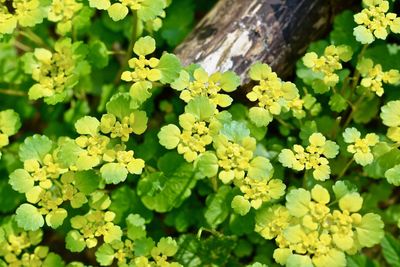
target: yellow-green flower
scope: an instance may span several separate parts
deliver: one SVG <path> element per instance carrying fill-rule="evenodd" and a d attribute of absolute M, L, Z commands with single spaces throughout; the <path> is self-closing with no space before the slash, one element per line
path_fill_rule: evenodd
<path fill-rule="evenodd" d="M 283 180 L 266 178 L 262 179 L 253 179 L 246 176 L 238 185 L 246 200 L 250 202 L 251 206 L 255 209 L 260 208 L 262 204 L 270 201 L 278 199 L 284 195 L 286 186 L 282 181 Z"/>
<path fill-rule="evenodd" d="M 313 177 L 317 180 L 323 181 L 329 178 L 331 172 L 328 159 L 334 158 L 338 153 L 339 149 L 338 145 L 334 142 L 326 139 L 321 133 L 313 133 L 309 138 L 309 145 L 305 148 L 300 145 L 294 145 L 293 150 L 287 149 L 283 149 L 279 155 L 279 160 L 283 166 L 293 169 L 297 171 L 313 169 Z"/>
<path fill-rule="evenodd" d="M 171 87 L 182 92 L 179 97 L 187 103 L 194 98 L 198 96 L 204 96 L 209 98 L 216 106 L 227 107 L 232 103 L 233 99 L 228 95 L 221 92 L 233 92 L 240 84 L 240 78 L 232 72 L 217 72 L 210 75 L 202 68 L 197 68 L 193 74 L 192 80 L 188 72 L 182 70 L 178 79 L 171 84 Z"/>
<path fill-rule="evenodd" d="M 400 33 L 400 20 L 395 13 L 388 12 L 389 8 L 389 2 L 385 0 L 362 0 L 366 7 L 360 12 L 354 15 L 354 20 L 359 26 L 355 27 L 353 33 L 357 40 L 363 44 L 369 44 L 373 42 L 376 38 L 385 40 L 388 35 L 390 31 L 396 33 Z"/>
<path fill-rule="evenodd" d="M 57 22 L 57 26 L 56 29 L 59 34 L 64 35 L 72 30 L 72 20 L 79 10 L 83 7 L 83 3 L 79 3 L 74 0 L 53 0 L 48 12 L 48 20 L 53 22 Z"/>
<path fill-rule="evenodd" d="M 259 82 L 259 84 L 253 87 L 251 91 L 245 96 L 252 102 L 257 102 L 257 106 L 250 109 L 249 114 L 250 119 L 258 126 L 267 126 L 272 120 L 274 115 L 278 115 L 282 112 L 287 112 L 289 109 L 289 103 L 299 96 L 298 91 L 294 83 L 289 82 L 283 82 L 271 68 L 266 64 L 256 63 L 250 68 L 249 75 L 252 80 Z"/>
<path fill-rule="evenodd" d="M 161 128 L 160 132 L 158 133 L 159 143 L 168 149 L 177 148 L 178 152 L 183 155 L 187 162 L 192 162 L 206 151 L 206 146 L 212 143 L 213 139 L 212 136 L 213 132 L 210 128 L 210 123 L 216 111 L 216 107 L 207 97 L 197 97 L 188 103 L 185 109 L 185 113 L 179 116 L 179 124 L 182 128 L 182 132 L 175 124 L 170 124 Z"/>
<path fill-rule="evenodd" d="M 152 57 L 146 60 L 146 56 L 153 53 L 156 48 L 154 39 L 148 36 L 139 39 L 135 44 L 133 49 L 134 53 L 138 56 L 133 58 L 128 61 L 130 69 L 131 68 L 135 70 L 131 71 L 124 71 L 122 74 L 121 79 L 128 82 L 134 82 L 134 84 L 140 82 L 151 82 L 160 81 L 162 74 L 160 70 L 156 69 L 159 63 L 159 59 Z"/>
<path fill-rule="evenodd" d="M 330 45 L 325 48 L 323 56 L 319 56 L 314 52 L 310 52 L 306 54 L 303 58 L 303 62 L 305 66 L 311 69 L 318 78 L 318 79 L 314 81 L 313 87 L 314 89 L 322 87 L 327 87 L 324 89 L 320 89 L 316 91 L 321 93 L 326 92 L 330 88 L 335 86 L 339 81 L 339 77 L 336 72 L 342 69 L 341 61 L 346 62 L 350 60 L 352 55 L 352 51 L 350 47 L 343 45 L 338 46 Z"/>
<path fill-rule="evenodd" d="M 370 247 L 380 242 L 383 237 L 383 223 L 379 215 L 371 213 L 363 215 L 358 213 L 362 206 L 363 200 L 359 194 L 351 191 L 341 182 L 337 182 L 333 187 L 338 203 L 338 208 L 333 208 L 328 190 L 317 184 L 309 191 L 301 188 L 290 191 L 286 198 L 286 207 L 278 205 L 257 210 L 255 230 L 267 239 L 275 238 L 278 247 L 274 252 L 273 257 L 279 264 L 289 266 L 332 267 L 346 267 L 346 253 L 351 255 L 365 247 Z"/>
<path fill-rule="evenodd" d="M 256 140 L 251 137 L 247 137 L 243 139 L 240 143 L 235 143 L 231 141 L 226 137 L 221 134 L 214 142 L 215 149 L 218 160 L 218 164 L 221 169 L 218 176 L 220 180 L 224 183 L 228 183 L 234 179 L 242 179 L 245 177 L 245 173 L 250 167 L 250 162 L 253 157 L 253 153 L 256 147 Z"/>
<path fill-rule="evenodd" d="M 382 96 L 384 92 L 383 84 L 395 84 L 399 83 L 400 79 L 400 74 L 398 70 L 392 69 L 386 72 L 382 70 L 382 66 L 379 64 L 374 65 L 373 60 L 364 58 L 357 64 L 357 69 L 358 69 L 362 77 L 360 84 L 363 87 L 373 92 L 378 96 Z"/>
<path fill-rule="evenodd" d="M 359 165 L 365 166 L 373 162 L 373 155 L 371 149 L 374 146 L 379 142 L 379 138 L 376 134 L 372 133 L 366 134 L 365 138 L 361 138 L 361 133 L 355 128 L 348 128 L 343 132 L 344 142 L 351 144 L 347 146 L 347 151 L 354 154 L 354 159 Z"/>
<path fill-rule="evenodd" d="M 0 9 L 0 34 L 11 34 L 19 24 L 22 27 L 32 27 L 37 24 L 41 23 L 46 15 L 45 7 L 40 4 L 42 3 L 38 0 L 28 0 L 30 1 L 22 0 L 13 0 L 12 3 L 12 7 L 15 11 L 11 14 L 5 4 L 1 4 Z"/>

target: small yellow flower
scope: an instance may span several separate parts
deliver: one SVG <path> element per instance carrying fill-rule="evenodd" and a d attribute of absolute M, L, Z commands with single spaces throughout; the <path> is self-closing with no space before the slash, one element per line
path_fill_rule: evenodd
<path fill-rule="evenodd" d="M 208 97 L 216 106 L 227 107 L 232 103 L 233 99 L 228 95 L 222 92 L 232 92 L 240 85 L 240 78 L 232 72 L 224 72 L 226 73 L 217 72 L 210 75 L 202 68 L 199 68 L 194 71 L 192 80 L 188 72 L 184 71 L 181 71 L 180 76 L 175 82 L 171 84 L 172 88 L 181 91 L 180 98 L 187 103 L 196 97 L 201 96 Z"/>
<path fill-rule="evenodd" d="M 327 140 L 321 133 L 314 133 L 309 137 L 309 141 L 310 145 L 305 148 L 299 145 L 294 145 L 293 150 L 287 149 L 283 149 L 279 155 L 279 160 L 283 166 L 299 171 L 313 169 L 313 175 L 315 179 L 323 181 L 329 179 L 330 173 L 330 168 L 328 159 L 334 158 L 338 153 L 339 146 L 335 142 Z"/>
<path fill-rule="evenodd" d="M 245 137 L 240 143 L 236 143 L 229 141 L 227 137 L 221 135 L 215 138 L 214 144 L 218 160 L 218 164 L 222 170 L 220 171 L 218 176 L 220 180 L 224 183 L 228 183 L 235 179 L 242 179 L 245 177 L 245 173 L 250 167 L 250 162 L 253 157 L 253 152 L 256 147 L 256 139 L 249 137 Z"/>
<path fill-rule="evenodd" d="M 339 77 L 336 71 L 341 70 L 342 66 L 341 61 L 346 62 L 350 60 L 352 55 L 352 52 L 350 47 L 344 45 L 338 46 L 330 45 L 325 48 L 323 55 L 319 57 L 315 52 L 310 52 L 306 54 L 303 58 L 303 62 L 305 66 L 311 69 L 319 78 L 314 82 L 313 87 L 315 89 L 322 86 L 317 81 L 321 81 L 326 88 L 327 89 L 316 91 L 322 93 L 326 91 L 330 88 L 335 86 L 339 81 Z"/>
<path fill-rule="evenodd" d="M 266 64 L 256 63 L 251 68 L 249 74 L 252 80 L 258 81 L 260 83 L 253 87 L 251 91 L 245 96 L 252 102 L 257 102 L 257 106 L 250 109 L 249 114 L 250 119 L 258 126 L 267 126 L 272 120 L 272 116 L 281 114 L 281 112 L 288 112 L 290 105 L 288 104 L 299 96 L 298 91 L 294 83 L 288 82 L 283 82 L 271 68 Z"/>
<path fill-rule="evenodd" d="M 83 4 L 79 3 L 74 0 L 53 0 L 48 13 L 48 20 L 53 22 L 57 22 L 57 29 L 56 27 L 57 32 L 63 35 L 71 31 L 72 27 L 72 20 L 81 8 L 82 10 Z"/>
<path fill-rule="evenodd" d="M 363 44 L 369 44 L 373 42 L 376 38 L 385 40 L 389 33 L 389 30 L 395 33 L 400 33 L 400 20 L 395 13 L 388 13 L 389 7 L 389 2 L 385 0 L 364 0 L 363 2 L 366 6 L 361 12 L 354 15 L 354 20 L 359 26 L 355 27 L 353 33 L 357 40 Z"/>
<path fill-rule="evenodd" d="M 263 203 L 270 201 L 273 199 L 278 199 L 284 195 L 286 187 L 282 180 L 276 179 L 254 179 L 246 177 L 239 186 L 240 190 L 244 194 L 244 198 L 250 202 L 251 206 L 255 209 L 260 208 Z"/>
<path fill-rule="evenodd" d="M 384 92 L 383 84 L 395 84 L 399 83 L 400 79 L 400 74 L 398 70 L 392 69 L 386 72 L 382 70 L 382 66 L 379 64 L 374 65 L 373 60 L 364 58 L 357 64 L 357 68 L 362 76 L 361 83 L 360 81 L 361 86 L 373 92 L 378 96 L 382 96 Z"/>
<path fill-rule="evenodd" d="M 376 134 L 372 133 L 366 134 L 365 138 L 361 138 L 361 133 L 355 128 L 347 128 L 343 134 L 344 140 L 345 142 L 351 144 L 347 146 L 347 151 L 354 154 L 354 159 L 359 165 L 365 166 L 373 162 L 373 155 L 371 149 L 374 146 L 379 142 L 379 138 Z"/>
<path fill-rule="evenodd" d="M 351 191 L 341 182 L 337 182 L 333 188 L 334 193 L 342 192 L 337 198 L 338 208 L 332 208 L 330 195 L 327 189 L 319 185 L 315 185 L 310 191 L 301 188 L 290 191 L 286 198 L 286 206 L 276 205 L 258 210 L 256 214 L 256 223 L 255 230 L 267 239 L 275 238 L 278 247 L 274 252 L 273 257 L 279 264 L 288 266 L 345 267 L 346 263 L 345 253 L 352 255 L 364 247 L 370 247 L 380 242 L 383 237 L 383 223 L 379 215 L 370 213 L 363 216 L 358 213 L 362 206 L 363 200 L 359 194 Z"/>

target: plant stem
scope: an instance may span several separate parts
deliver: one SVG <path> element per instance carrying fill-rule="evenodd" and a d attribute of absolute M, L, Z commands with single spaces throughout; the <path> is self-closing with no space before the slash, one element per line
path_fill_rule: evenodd
<path fill-rule="evenodd" d="M 41 47 L 47 47 L 47 46 L 44 41 L 43 41 L 41 37 L 40 37 L 30 30 L 28 29 L 27 29 L 23 31 L 19 31 L 19 35 L 20 34 L 30 40 L 34 43 Z"/>
<path fill-rule="evenodd" d="M 14 41 L 14 46 L 18 49 L 23 51 L 26 52 L 32 51 L 33 49 L 27 45 L 26 45 L 22 43 L 17 40 Z"/>
<path fill-rule="evenodd" d="M 343 130 L 344 129 L 348 126 L 352 119 L 356 110 L 357 110 L 359 104 L 363 101 L 365 97 L 365 93 L 362 95 L 361 95 L 357 102 L 353 105 L 351 107 L 351 111 L 345 122 L 343 126 Z"/>
<path fill-rule="evenodd" d="M 131 38 L 128 49 L 125 55 L 126 55 L 124 60 L 120 67 L 119 72 L 118 70 L 117 75 L 115 78 L 114 83 L 115 85 L 119 84 L 121 80 L 121 76 L 124 70 L 128 65 L 128 62 L 131 58 L 133 54 L 133 48 L 136 41 L 137 35 L 137 25 L 138 20 L 137 13 L 135 12 L 133 12 L 132 17 L 132 29 Z"/>
<path fill-rule="evenodd" d="M 0 94 L 3 94 L 13 96 L 26 96 L 26 92 L 25 94 L 24 92 L 10 89 L 0 89 Z"/>
<path fill-rule="evenodd" d="M 340 174 L 339 173 L 338 178 L 339 180 L 342 176 L 343 178 L 343 176 L 348 169 L 350 167 L 354 160 L 354 158 L 352 158 L 346 165 L 342 170 Z"/>

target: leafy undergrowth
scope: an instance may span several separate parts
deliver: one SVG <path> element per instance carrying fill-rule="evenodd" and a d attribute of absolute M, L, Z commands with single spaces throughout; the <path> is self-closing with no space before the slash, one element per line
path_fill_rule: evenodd
<path fill-rule="evenodd" d="M 0 266 L 191 266 L 247 266 L 256 267 L 285 265 L 291 267 L 400 266 L 400 243 L 398 239 L 400 220 L 399 190 L 400 182 L 400 50 L 396 34 L 400 32 L 400 18 L 392 12 L 394 4 L 383 0 L 365 0 L 356 12 L 346 11 L 336 17 L 332 31 L 326 39 L 311 44 L 306 54 L 297 63 L 295 80 L 284 81 L 265 63 L 255 61 L 247 73 L 254 86 L 244 95 L 239 76 L 231 71 L 208 73 L 199 65 L 182 66 L 178 58 L 170 52 L 190 32 L 196 20 L 210 8 L 214 1 L 176 0 L 87 0 L 0 0 L 0 174 Z"/>

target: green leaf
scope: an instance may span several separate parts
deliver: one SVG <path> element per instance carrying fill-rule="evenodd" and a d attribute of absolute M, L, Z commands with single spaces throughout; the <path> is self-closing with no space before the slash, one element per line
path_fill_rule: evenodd
<path fill-rule="evenodd" d="M 163 18 L 163 25 L 160 31 L 162 36 L 167 42 L 169 46 L 174 47 L 181 43 L 185 37 L 191 30 L 193 26 L 194 19 L 195 13 L 195 6 L 193 0 L 182 0 L 178 2 L 173 1 L 171 5 L 165 10 L 168 15 L 164 20 Z"/>
<path fill-rule="evenodd" d="M 240 77 L 233 72 L 232 71 L 228 71 L 226 72 L 225 72 L 221 75 L 220 84 L 221 87 L 224 91 L 229 92 L 235 91 L 240 84 L 241 82 Z"/>
<path fill-rule="evenodd" d="M 203 176 L 208 177 L 212 177 L 217 175 L 219 167 L 218 163 L 218 159 L 214 152 L 208 151 L 206 151 L 206 152 L 199 156 L 194 163 L 194 166 L 197 171 Z"/>
<path fill-rule="evenodd" d="M 381 243 L 382 248 L 382 252 L 385 259 L 392 267 L 400 267 L 400 242 L 396 239 L 390 234 L 386 234 Z"/>
<path fill-rule="evenodd" d="M 146 237 L 146 234 L 145 221 L 140 215 L 136 214 L 131 214 L 126 218 L 127 230 L 127 235 L 129 239 L 134 240 L 144 238 Z"/>
<path fill-rule="evenodd" d="M 61 208 L 56 209 L 58 210 L 54 210 L 47 214 L 45 220 L 46 218 L 46 221 L 47 225 L 55 229 L 62 225 L 64 220 L 67 216 L 68 215 L 66 210 Z"/>
<path fill-rule="evenodd" d="M 34 180 L 31 176 L 26 170 L 22 169 L 17 169 L 12 173 L 10 174 L 10 178 L 9 183 L 15 191 L 17 191 L 21 193 L 25 193 L 29 191 L 34 185 Z"/>
<path fill-rule="evenodd" d="M 259 156 L 257 156 L 251 160 L 250 165 L 248 172 L 248 176 L 254 179 L 265 179 L 270 178 L 273 176 L 274 170 L 273 166 L 267 158 Z"/>
<path fill-rule="evenodd" d="M 89 53 L 87 57 L 90 64 L 94 67 L 99 69 L 103 68 L 107 66 L 109 62 L 108 50 L 105 44 L 99 40 L 96 40 L 89 45 Z"/>
<path fill-rule="evenodd" d="M 329 103 L 331 110 L 336 112 L 340 112 L 344 111 L 347 107 L 348 105 L 345 98 L 341 95 L 339 94 L 333 94 L 330 99 Z"/>
<path fill-rule="evenodd" d="M 112 201 L 110 206 L 108 209 L 116 214 L 114 221 L 115 223 L 119 223 L 123 221 L 130 213 L 138 214 L 148 222 L 153 217 L 153 213 L 143 205 L 135 190 L 132 189 L 126 185 L 113 190 L 111 194 L 111 199 Z"/>
<path fill-rule="evenodd" d="M 377 117 L 378 111 L 379 113 L 380 103 L 379 98 L 374 96 L 372 99 L 369 99 L 361 102 L 361 103 L 357 108 L 354 113 L 354 117 L 353 118 L 356 123 L 365 124 L 369 122 L 373 119 Z"/>
<path fill-rule="evenodd" d="M 157 243 L 157 247 L 161 254 L 166 255 L 164 256 L 170 257 L 176 254 L 177 250 L 178 250 L 178 246 L 175 240 L 174 240 L 170 237 L 164 237 L 160 239 L 161 240 Z"/>
<path fill-rule="evenodd" d="M 238 195 L 234 197 L 231 203 L 231 206 L 235 213 L 236 213 L 242 216 L 246 215 L 250 210 L 251 206 L 250 202 L 242 196 L 240 195 Z"/>
<path fill-rule="evenodd" d="M 220 133 L 226 136 L 230 140 L 236 143 L 240 143 L 240 142 L 243 138 L 251 136 L 250 135 L 250 131 L 247 126 L 246 123 L 242 122 L 234 121 L 229 122 L 231 123 L 225 123 L 220 131 Z"/>
<path fill-rule="evenodd" d="M 85 171 L 80 171 L 75 173 L 75 185 L 78 190 L 86 195 L 88 195 L 94 192 L 94 191 L 98 189 L 100 182 L 100 178 L 98 174 L 93 170 L 89 170 Z"/>
<path fill-rule="evenodd" d="M 370 164 L 364 167 L 364 170 L 369 177 L 376 178 L 381 178 L 385 177 L 385 172 L 394 167 L 395 165 L 400 164 L 400 150 L 396 149 L 392 149 L 387 152 L 377 156 L 374 156 L 375 160 Z M 381 146 L 376 146 L 373 150 L 373 154 L 376 155 L 380 147 Z M 390 176 L 390 171 L 389 174 Z"/>
<path fill-rule="evenodd" d="M 66 248 L 72 252 L 80 252 L 84 250 L 86 246 L 85 240 L 81 234 L 76 230 L 72 230 L 68 232 L 65 239 L 66 243 Z"/>
<path fill-rule="evenodd" d="M 167 53 L 165 53 L 160 59 L 160 61 L 157 67 L 161 72 L 162 74 L 162 78 L 161 76 L 160 82 L 164 84 L 171 83 L 179 77 L 179 74 L 182 68 L 179 60 L 175 55 Z"/>
<path fill-rule="evenodd" d="M 43 267 L 48 267 L 61 266 L 59 267 L 65 266 L 65 265 L 60 255 L 58 255 L 52 252 L 50 252 L 45 259 L 42 264 Z"/>
<path fill-rule="evenodd" d="M 16 211 L 16 214 L 15 219 L 19 227 L 23 228 L 25 230 L 35 231 L 42 227 L 44 225 L 44 221 L 43 217 L 37 208 L 33 205 L 24 203 L 24 204 L 20 205 Z"/>
<path fill-rule="evenodd" d="M 133 50 L 136 55 L 140 55 L 145 56 L 150 54 L 154 52 L 156 48 L 156 44 L 154 39 L 153 38 L 149 36 L 145 36 L 138 39 L 135 43 Z"/>
<path fill-rule="evenodd" d="M 104 243 L 96 250 L 95 254 L 97 262 L 102 266 L 109 266 L 113 263 L 115 256 L 115 252 L 111 245 Z"/>
<path fill-rule="evenodd" d="M 333 29 L 330 34 L 330 39 L 332 44 L 337 45 L 347 45 L 351 47 L 353 51 L 357 51 L 362 45 L 357 41 L 355 39 L 353 35 L 353 29 L 357 26 L 353 19 L 354 14 L 351 10 L 346 10 L 340 14 L 335 17 L 333 25 Z"/>
<path fill-rule="evenodd" d="M 80 134 L 85 135 L 89 135 L 93 136 L 97 134 L 98 133 L 98 129 L 100 125 L 100 123 L 96 118 L 88 116 L 85 116 L 77 121 L 75 124 L 76 131 Z"/>
<path fill-rule="evenodd" d="M 41 162 L 44 156 L 50 152 L 52 148 L 53 143 L 52 142 L 47 136 L 34 134 L 36 135 L 34 135 L 30 137 L 27 137 L 24 141 L 24 143 L 20 145 L 19 152 L 19 156 L 21 161 L 23 162 L 26 160 L 31 159 L 35 159 Z"/>
<path fill-rule="evenodd" d="M 154 248 L 155 244 L 152 238 L 143 238 L 141 239 L 135 240 L 135 250 L 134 252 L 135 256 L 145 256 L 150 255 L 152 249 Z"/>
<path fill-rule="evenodd" d="M 161 172 L 163 172 L 166 176 L 170 176 L 174 174 L 179 166 L 185 163 L 184 159 L 181 155 L 174 151 L 170 152 L 168 152 L 159 158 L 157 162 L 157 166 Z M 175 162 L 172 165 L 171 162 Z"/>
<path fill-rule="evenodd" d="M 385 172 L 385 176 L 390 184 L 392 184 L 396 186 L 400 186 L 400 164 L 398 164 L 393 167 L 389 169 Z"/>
<path fill-rule="evenodd" d="M 179 166 L 173 174 L 167 176 L 161 172 L 155 172 L 141 178 L 138 184 L 138 194 L 141 198 L 142 201 L 147 208 L 159 212 L 165 212 L 170 210 L 175 207 L 179 207 L 183 201 L 191 195 L 191 189 L 195 186 L 196 182 L 194 175 L 193 168 L 191 164 L 184 163 Z"/>
<path fill-rule="evenodd" d="M 152 94 L 148 91 L 153 88 L 152 87 L 152 83 L 147 81 L 140 81 L 142 82 L 137 82 L 132 85 L 130 89 L 131 102 L 130 103 L 130 108 L 136 109 L 140 107 L 146 100 L 152 96 Z"/>
<path fill-rule="evenodd" d="M 107 113 L 115 115 L 117 118 L 122 119 L 125 117 L 129 116 L 132 110 L 130 108 L 130 103 L 131 99 L 129 94 L 127 93 L 118 93 L 113 95 L 109 101 L 107 102 L 106 107 Z"/>
<path fill-rule="evenodd" d="M 57 161 L 64 167 L 68 168 L 74 165 L 76 165 L 78 158 L 78 157 L 84 150 L 78 146 L 74 140 L 69 138 L 65 138 L 65 139 L 59 141 L 59 146 L 57 152 Z"/>
<path fill-rule="evenodd" d="M 101 176 L 102 176 L 107 184 L 117 184 L 124 181 L 128 175 L 128 171 L 127 170 L 122 164 L 118 163 L 105 163 L 100 169 Z"/>
<path fill-rule="evenodd" d="M 120 3 L 114 3 L 107 9 L 109 16 L 115 21 L 119 21 L 125 18 L 127 15 L 129 11 L 128 7 Z"/>
<path fill-rule="evenodd" d="M 105 10 L 109 8 L 111 4 L 110 5 L 110 0 L 89 0 L 89 6 L 95 8 L 102 10 Z"/>
<path fill-rule="evenodd" d="M 186 113 L 190 113 L 195 116 L 198 120 L 208 120 L 213 116 L 214 116 L 216 109 L 216 107 L 207 97 L 201 96 L 197 97 L 193 98 L 195 99 L 190 100 L 188 104 L 186 105 L 185 110 Z"/>
<path fill-rule="evenodd" d="M 137 12 L 138 18 L 144 21 L 147 21 L 155 19 L 156 17 L 161 15 L 163 10 L 164 7 L 165 9 L 165 2 L 161 0 L 144 0 L 144 1 L 140 3 L 141 7 Z"/>
<path fill-rule="evenodd" d="M 179 144 L 180 140 L 181 131 L 180 130 L 176 125 L 170 124 L 169 125 L 163 126 L 158 134 L 159 143 L 163 146 L 168 149 L 174 149 Z"/>
<path fill-rule="evenodd" d="M 215 228 L 225 220 L 229 214 L 232 197 L 232 189 L 228 186 L 221 186 L 216 194 L 213 194 L 208 197 L 206 201 L 206 208 L 204 214 L 206 220 L 209 225 L 213 228 Z"/>
<path fill-rule="evenodd" d="M 249 117 L 252 122 L 258 127 L 260 127 L 267 126 L 273 119 L 272 115 L 266 110 L 264 108 L 258 107 L 251 107 L 249 111 Z"/>
<path fill-rule="evenodd" d="M 14 110 L 8 109 L 10 110 L 5 110 L 0 112 L 0 132 L 1 132 L 9 136 L 16 134 L 21 126 L 21 122 L 18 113 L 17 114 Z"/>

